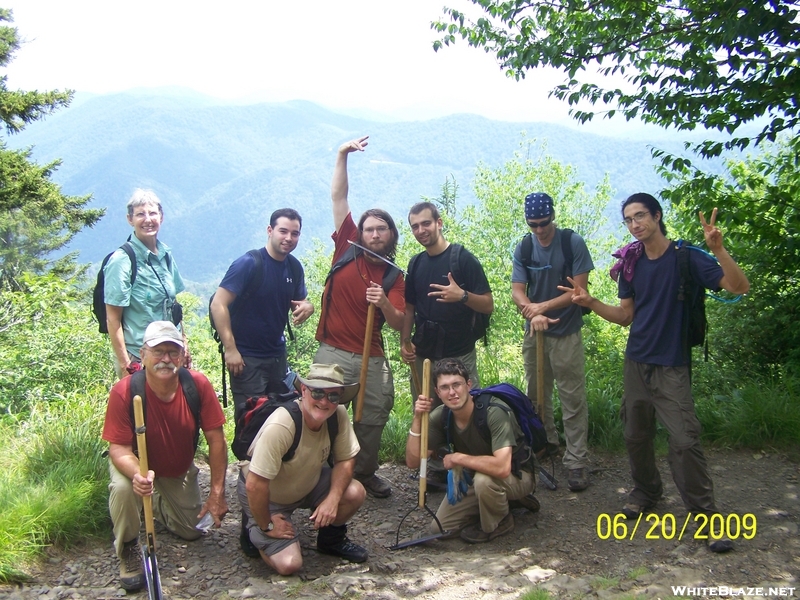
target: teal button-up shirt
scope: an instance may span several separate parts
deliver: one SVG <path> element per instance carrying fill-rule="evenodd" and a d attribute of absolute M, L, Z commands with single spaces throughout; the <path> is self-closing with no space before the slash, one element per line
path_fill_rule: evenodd
<path fill-rule="evenodd" d="M 159 320 L 172 321 L 171 310 L 177 294 L 186 288 L 171 253 L 170 247 L 157 240 L 157 254 L 150 251 L 136 236 L 132 234 L 130 241 L 137 259 L 137 273 L 135 281 L 131 287 L 131 262 L 125 252 L 119 249 L 114 252 L 104 268 L 105 285 L 104 290 L 105 303 L 114 306 L 123 307 L 122 322 L 126 349 L 134 356 L 139 357 L 145 329 L 151 322 Z"/>

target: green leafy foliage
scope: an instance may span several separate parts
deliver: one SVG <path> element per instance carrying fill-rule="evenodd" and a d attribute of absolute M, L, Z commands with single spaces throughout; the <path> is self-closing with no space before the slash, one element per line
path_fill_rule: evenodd
<path fill-rule="evenodd" d="M 9 150 L 0 140 L 0 289 L 22 290 L 20 277 L 23 272 L 40 273 L 49 270 L 63 277 L 69 277 L 80 271 L 75 262 L 76 254 L 70 254 L 54 260 L 51 253 L 63 248 L 80 230 L 97 222 L 104 213 L 104 209 L 86 209 L 90 197 L 71 197 L 62 195 L 59 187 L 49 179 L 59 161 L 40 166 L 30 161 L 31 150 Z M 0 78 L 0 117 L 10 134 L 19 131 L 27 124 L 41 118 L 62 106 L 68 105 L 73 92 L 33 92 L 11 91 L 6 88 L 6 76 Z M 20 44 L 16 28 L 0 25 L 0 66 L 8 66 Z M 11 11 L 0 8 L 0 22 L 12 22 Z"/>
<path fill-rule="evenodd" d="M 519 0 L 470 0 L 477 8 L 478 18 L 471 18 L 463 11 L 445 7 L 444 18 L 431 25 L 442 37 L 434 43 L 434 50 L 454 43 L 458 37 L 495 55 L 509 77 L 524 78 L 527 70 L 546 65 L 564 72 L 565 80 L 550 93 L 573 106 L 572 115 L 581 122 L 591 120 L 597 113 L 582 106 L 609 106 L 608 117 L 619 111 L 629 120 L 635 118 L 664 127 L 693 131 L 698 125 L 729 134 L 762 117 L 767 122 L 756 136 L 743 135 L 721 142 L 708 140 L 694 147 L 705 156 L 718 156 L 724 148 L 746 148 L 752 141 L 775 140 L 780 131 L 796 129 L 799 123 L 796 94 L 800 80 L 798 6 L 793 0 L 781 0 L 743 5 L 722 0 L 680 0 L 666 4 L 652 0 L 615 0 L 594 3 L 557 0 L 551 2 Z M 608 78 L 596 84 L 592 70 Z"/>
<path fill-rule="evenodd" d="M 709 314 L 718 325 L 711 329 L 712 346 L 718 359 L 730 367 L 747 368 L 786 365 L 796 369 L 800 366 L 800 330 L 797 325 L 800 320 L 800 207 L 796 199 L 800 196 L 800 139 L 796 138 L 764 147 L 760 155 L 727 162 L 727 174 L 712 176 L 688 167 L 675 174 L 662 169 L 673 185 L 664 193 L 676 209 L 678 235 L 696 243 L 700 235 L 697 214 L 701 209 L 708 217 L 716 206 L 719 210 L 718 223 L 723 229 L 725 246 L 747 274 L 751 283 L 751 290 L 745 301 L 732 305 L 709 302 Z"/>

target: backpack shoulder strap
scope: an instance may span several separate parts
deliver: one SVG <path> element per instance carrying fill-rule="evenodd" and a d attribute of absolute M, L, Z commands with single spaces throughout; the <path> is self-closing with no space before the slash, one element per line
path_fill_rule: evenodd
<path fill-rule="evenodd" d="M 335 441 L 339 430 L 338 411 L 335 411 L 327 420 L 327 424 L 331 449 L 328 458 L 328 462 L 331 467 L 333 467 L 334 460 L 333 453 Z"/>
<path fill-rule="evenodd" d="M 398 269 L 388 264 L 387 267 L 383 275 L 382 286 L 384 293 L 388 296 L 389 292 L 395 283 L 400 273 Z"/>
<path fill-rule="evenodd" d="M 520 242 L 520 253 L 521 263 L 526 269 L 526 273 L 528 273 L 528 278 L 530 279 L 528 268 L 532 265 L 533 245 L 531 233 L 525 234 Z"/>
<path fill-rule="evenodd" d="M 451 243 L 450 270 L 453 278 L 460 287 L 464 282 L 461 271 L 460 265 L 461 255 L 464 248 L 461 244 L 455 243 Z"/>
<path fill-rule="evenodd" d="M 247 254 L 253 258 L 254 262 L 254 267 L 249 277 L 242 294 L 243 297 L 249 297 L 254 292 L 260 288 L 263 281 L 263 260 L 260 248 L 256 249 L 248 250 Z"/>
<path fill-rule="evenodd" d="M 490 393 L 481 393 L 473 397 L 474 405 L 473 422 L 482 438 L 488 443 L 491 443 L 491 432 L 488 423 L 488 408 L 491 402 L 492 396 Z"/>
<path fill-rule="evenodd" d="M 129 241 L 126 241 L 120 248 L 127 254 L 131 263 L 131 270 L 130 283 L 132 286 L 136 279 L 137 275 L 137 260 L 135 252 L 132 246 Z"/>
<path fill-rule="evenodd" d="M 195 381 L 188 369 L 180 366 L 178 373 L 180 383 L 184 396 L 195 421 L 194 445 L 195 451 L 199 442 L 200 420 L 201 401 Z"/>
<path fill-rule="evenodd" d="M 144 369 L 135 372 L 131 375 L 130 386 L 130 399 L 129 407 L 130 421 L 134 436 L 133 441 L 133 446 L 134 454 L 138 457 L 138 451 L 135 418 L 133 402 L 133 398 L 137 395 L 142 399 L 142 412 L 145 425 L 147 421 L 146 404 L 146 395 L 145 390 L 146 378 Z"/>
<path fill-rule="evenodd" d="M 299 445 L 302 434 L 302 429 L 303 425 L 302 418 L 302 412 L 299 405 L 294 400 L 281 404 L 287 410 L 292 418 L 295 428 L 294 438 L 290 447 L 282 458 L 282 462 L 286 462 L 292 459 Z"/>

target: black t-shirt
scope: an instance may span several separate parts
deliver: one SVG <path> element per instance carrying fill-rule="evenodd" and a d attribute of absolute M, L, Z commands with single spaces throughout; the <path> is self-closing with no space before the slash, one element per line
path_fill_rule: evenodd
<path fill-rule="evenodd" d="M 445 251 L 435 256 L 429 256 L 425 251 L 416 257 L 413 266 L 406 279 L 405 296 L 407 303 L 415 306 L 415 331 L 414 341 L 419 357 L 435 359 L 463 355 L 474 350 L 475 342 L 472 332 L 472 322 L 477 313 L 464 304 L 437 302 L 435 298 L 427 296 L 431 290 L 430 283 L 448 285 L 448 275 L 451 271 L 451 256 L 454 244 L 450 244 Z M 461 248 L 459 259 L 459 276 L 464 280 L 460 282 L 454 273 L 453 277 L 462 289 L 481 295 L 491 291 L 489 284 L 483 269 L 476 257 L 465 248 Z M 425 327 L 425 322 L 433 322 L 442 328 L 443 344 L 439 344 L 439 351 L 426 350 L 427 346 L 420 337 L 422 330 L 430 331 L 430 327 Z"/>

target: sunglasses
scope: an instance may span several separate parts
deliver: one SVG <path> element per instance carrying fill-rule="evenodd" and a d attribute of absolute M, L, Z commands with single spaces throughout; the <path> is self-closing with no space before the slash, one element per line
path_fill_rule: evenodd
<path fill-rule="evenodd" d="M 309 388 L 310 395 L 313 399 L 318 401 L 327 398 L 328 402 L 335 405 L 339 404 L 343 396 L 342 392 L 336 391 L 328 391 L 324 389 L 319 389 Z"/>
<path fill-rule="evenodd" d="M 537 222 L 525 221 L 530 229 L 534 229 L 547 227 L 552 221 L 552 215 L 544 221 Z"/>

